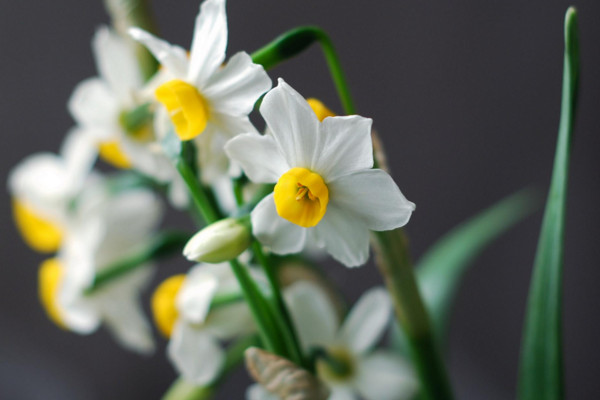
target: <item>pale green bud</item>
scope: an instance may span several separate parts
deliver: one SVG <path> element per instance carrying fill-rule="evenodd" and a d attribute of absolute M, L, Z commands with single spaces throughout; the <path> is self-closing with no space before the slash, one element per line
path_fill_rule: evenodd
<path fill-rule="evenodd" d="M 236 257 L 248 248 L 251 242 L 251 230 L 248 219 L 243 219 L 227 218 L 214 223 L 201 230 L 192 237 L 187 243 L 183 251 L 183 255 L 189 260 L 193 261 L 211 263 L 218 263 L 227 261 Z"/>

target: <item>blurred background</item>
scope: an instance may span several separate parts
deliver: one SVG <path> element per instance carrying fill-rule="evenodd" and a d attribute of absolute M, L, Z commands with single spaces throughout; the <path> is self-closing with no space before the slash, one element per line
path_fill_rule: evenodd
<path fill-rule="evenodd" d="M 285 31 L 298 25 L 315 24 L 327 30 L 338 50 L 360 114 L 372 118 L 385 144 L 395 181 L 418 208 L 407 228 L 415 260 L 447 230 L 510 193 L 531 185 L 546 191 L 551 173 L 559 115 L 563 54 L 563 18 L 569 2 L 560 0 L 498 1 L 328 1 L 228 0 L 229 56 L 240 50 L 253 51 Z M 0 399 L 158 399 L 176 376 L 164 353 L 164 342 L 153 357 L 145 358 L 125 352 L 103 330 L 86 338 L 59 329 L 47 319 L 37 299 L 37 266 L 44 257 L 29 250 L 19 238 L 12 222 L 9 195 L 0 196 L 0 220 L 2 244 L 0 275 Z M 11 168 L 31 152 L 57 151 L 63 136 L 73 123 L 65 106 L 73 88 L 80 80 L 96 74 L 89 43 L 96 28 L 109 21 L 101 1 L 1 1 L 0 6 L 0 159 L 3 182 Z M 590 399 L 600 397 L 600 321 L 599 308 L 600 212 L 600 1 L 581 0 L 575 4 L 579 11 L 581 46 L 581 90 L 572 159 L 568 202 L 564 288 L 564 333 L 567 398 Z M 518 360 L 526 298 L 541 219 L 541 210 L 521 223 L 486 250 L 466 276 L 454 308 L 447 361 L 458 399 L 514 399 Z M 280 76 L 307 97 L 319 97 L 335 111 L 342 112 L 319 48 L 315 48 L 269 72 L 274 81 Z M 152 1 L 163 38 L 188 48 L 199 1 Z M 382 282 L 372 264 L 351 271 L 332 263 L 327 268 L 352 301 L 363 291 Z M 242 399 L 248 379 L 242 370 L 222 390 L 218 399 Z M 190 265 L 181 259 L 163 264 L 159 278 L 184 270 Z M 190 225 L 182 216 L 173 215 L 167 225 Z"/>

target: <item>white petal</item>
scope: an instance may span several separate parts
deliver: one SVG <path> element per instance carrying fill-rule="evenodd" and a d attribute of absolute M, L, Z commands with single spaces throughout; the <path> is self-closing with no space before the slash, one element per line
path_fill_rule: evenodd
<path fill-rule="evenodd" d="M 324 292 L 315 285 L 305 281 L 300 281 L 285 290 L 285 297 L 289 310 L 303 347 L 307 352 L 312 347 L 316 345 L 326 346 L 330 345 L 334 342 L 339 324 L 338 316 L 330 300 Z"/>
<path fill-rule="evenodd" d="M 210 305 L 218 286 L 218 281 L 217 277 L 198 269 L 192 269 L 188 274 L 181 289 L 178 294 L 176 300 L 177 308 L 183 318 L 192 323 L 202 323 L 205 319 L 209 311 Z"/>
<path fill-rule="evenodd" d="M 225 151 L 227 155 L 238 163 L 252 182 L 259 183 L 272 183 L 277 182 L 281 175 L 290 169 L 290 168 L 280 152 L 274 140 L 271 136 L 254 133 L 249 133 L 236 136 L 227 142 L 225 146 Z"/>
<path fill-rule="evenodd" d="M 348 267 L 354 267 L 362 265 L 367 261 L 369 254 L 369 233 L 368 229 L 360 219 L 338 208 L 330 201 L 325 215 L 316 227 L 312 228 L 314 231 L 314 236 L 318 245 L 324 245 L 325 249 L 338 261 Z"/>
<path fill-rule="evenodd" d="M 254 64 L 250 56 L 244 52 L 239 52 L 230 59 L 225 67 L 219 70 L 211 77 L 201 92 L 210 103 L 212 109 L 218 112 L 231 115 L 246 116 L 253 110 L 255 103 L 263 93 L 267 92 L 272 87 L 271 80 L 261 65 Z"/>
<path fill-rule="evenodd" d="M 255 332 L 256 328 L 249 309 L 247 305 L 244 301 L 216 308 L 210 312 L 206 321 L 203 327 L 217 338 L 224 340 L 228 340 Z"/>
<path fill-rule="evenodd" d="M 409 220 L 415 208 L 415 204 L 407 200 L 391 177 L 382 170 L 375 169 L 361 171 L 339 178 L 327 184 L 329 189 L 331 202 L 348 213 L 360 218 L 369 229 L 379 231 L 394 229 L 405 225 Z"/>
<path fill-rule="evenodd" d="M 222 367 L 224 360 L 224 353 L 218 342 L 209 334 L 201 328 L 179 321 L 175 327 L 170 341 L 168 345 L 168 354 L 170 359 L 174 364 L 179 373 L 189 382 L 199 385 L 203 385 L 211 383 L 217 376 Z"/>
<path fill-rule="evenodd" d="M 225 6 L 225 0 L 205 0 L 200 7 L 200 11 L 196 19 L 190 55 L 190 65 L 187 77 L 188 81 L 202 86 L 206 79 L 224 62 L 228 36 Z"/>
<path fill-rule="evenodd" d="M 139 301 L 136 297 L 137 293 L 131 293 L 132 287 L 120 287 L 106 292 L 103 296 L 102 312 L 104 321 L 107 327 L 119 343 L 126 348 L 144 354 L 151 354 L 154 350 L 154 342 L 149 324 Z M 143 272 L 152 271 L 152 269 L 140 269 L 139 271 Z M 119 289 L 123 293 L 118 293 Z"/>
<path fill-rule="evenodd" d="M 130 28 L 128 33 L 136 40 L 144 45 L 169 72 L 179 79 L 186 79 L 188 68 L 188 62 L 185 50 L 178 46 L 172 45 L 167 42 L 162 40 L 139 28 Z"/>
<path fill-rule="evenodd" d="M 13 195 L 32 203 L 37 207 L 45 204 L 49 206 L 53 205 L 59 208 L 64 207 L 70 192 L 70 183 L 65 179 L 67 175 L 66 168 L 63 161 L 59 157 L 54 154 L 48 153 L 37 153 L 29 156 L 20 162 L 11 172 L 9 176 L 9 187 Z"/>
<path fill-rule="evenodd" d="M 64 179 L 67 179 L 71 186 L 70 195 L 75 195 L 82 186 L 97 157 L 97 148 L 93 140 L 88 136 L 84 134 L 78 129 L 74 127 L 67 135 L 63 142 L 61 149 L 61 154 L 65 163 L 67 175 Z"/>
<path fill-rule="evenodd" d="M 100 139 L 107 140 L 115 136 L 120 130 L 117 123 L 119 110 L 119 103 L 110 89 L 103 80 L 96 78 L 89 78 L 79 83 L 75 88 L 68 102 L 68 109 L 78 124 L 96 130 L 95 135 Z"/>
<path fill-rule="evenodd" d="M 98 29 L 92 41 L 92 46 L 97 66 L 101 77 L 106 80 L 112 92 L 116 93 L 121 102 L 127 102 L 131 101 L 131 90 L 135 88 L 140 88 L 143 83 L 140 67 L 135 56 L 135 50 L 131 44 L 109 28 L 105 26 Z"/>
<path fill-rule="evenodd" d="M 280 217 L 277 213 L 272 193 L 260 201 L 251 213 L 251 218 L 254 236 L 263 244 L 271 248 L 274 253 L 283 254 L 297 253 L 303 249 L 306 239 L 306 229 L 292 223 Z"/>
<path fill-rule="evenodd" d="M 373 288 L 362 295 L 347 317 L 340 331 L 340 339 L 345 343 L 357 354 L 361 354 L 373 347 L 383 334 L 390 320 L 392 308 L 388 293 L 382 288 Z"/>
<path fill-rule="evenodd" d="M 387 400 L 412 399 L 418 389 L 418 384 L 410 365 L 401 358 L 391 353 L 387 352 L 379 351 L 368 356 L 359 362 L 358 371 L 355 384 L 358 390 L 366 400 Z"/>
<path fill-rule="evenodd" d="M 313 169 L 324 177 L 328 182 L 338 177 L 359 170 L 373 168 L 373 153 L 371 137 L 371 130 L 372 120 L 355 115 L 353 116 L 333 117 L 325 118 L 320 126 L 319 138 L 320 143 L 317 149 L 319 153 L 314 162 Z"/>
<path fill-rule="evenodd" d="M 303 97 L 280 78 L 278 86 L 267 93 L 260 107 L 260 111 L 272 134 L 282 151 L 289 165 L 293 167 L 303 167 L 313 170 L 313 162 L 320 152 L 318 136 L 319 122 L 315 114 Z"/>
<path fill-rule="evenodd" d="M 259 384 L 253 384 L 247 388 L 246 393 L 246 400 L 281 400 L 280 397 L 269 392 L 265 389 Z"/>
<path fill-rule="evenodd" d="M 335 386 L 331 388 L 331 394 L 328 400 L 356 400 L 357 398 L 352 389 L 348 387 L 344 386 Z"/>

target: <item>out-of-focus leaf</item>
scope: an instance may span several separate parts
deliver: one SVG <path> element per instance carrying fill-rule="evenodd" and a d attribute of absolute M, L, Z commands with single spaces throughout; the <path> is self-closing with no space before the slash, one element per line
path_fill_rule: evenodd
<path fill-rule="evenodd" d="M 521 352 L 521 356 L 518 393 L 521 400 L 558 400 L 564 398 L 562 343 L 562 275 L 563 265 L 565 212 L 570 152 L 578 86 L 579 54 L 577 28 L 577 14 L 572 6 L 567 11 L 565 19 L 565 45 L 562 100 L 560 124 L 552 178 L 538 245 L 529 295 Z"/>
<path fill-rule="evenodd" d="M 504 199 L 456 227 L 440 239 L 423 255 L 417 265 L 417 278 L 423 299 L 431 317 L 438 340 L 442 344 L 453 300 L 465 271 L 471 266 L 474 259 L 489 245 L 503 233 L 537 208 L 538 204 L 537 197 L 532 190 L 524 189 Z M 394 326 L 391 337 L 393 347 L 400 351 L 405 351 L 406 347 L 404 335 L 399 326 Z"/>

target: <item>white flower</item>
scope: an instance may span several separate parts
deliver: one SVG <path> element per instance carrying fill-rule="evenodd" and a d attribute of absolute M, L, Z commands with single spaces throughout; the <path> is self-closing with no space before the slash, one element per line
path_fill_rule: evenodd
<path fill-rule="evenodd" d="M 225 355 L 220 340 L 227 340 L 252 332 L 254 327 L 248 308 L 241 298 L 241 290 L 228 264 L 200 264 L 191 269 L 187 275 L 176 275 L 164 281 L 156 290 L 152 299 L 152 308 L 155 320 L 161 332 L 170 339 L 168 346 L 168 356 L 185 380 L 198 385 L 204 385 L 212 382 L 218 375 L 224 363 Z"/>
<path fill-rule="evenodd" d="M 333 257 L 347 266 L 357 266 L 366 263 L 369 248 L 369 230 L 381 231 L 395 229 L 407 223 L 415 206 L 405 198 L 390 176 L 382 170 L 372 169 L 373 163 L 371 136 L 371 120 L 359 116 L 329 117 L 320 122 L 308 103 L 292 88 L 280 79 L 279 85 L 265 96 L 260 111 L 270 130 L 270 134 L 262 136 L 256 133 L 240 135 L 230 140 L 226 146 L 226 153 L 238 163 L 253 183 L 277 183 L 273 194 L 266 197 L 256 206 L 251 215 L 254 235 L 275 253 L 284 254 L 298 252 L 304 249 L 307 237 L 326 249 Z"/>
<path fill-rule="evenodd" d="M 154 133 L 152 97 L 148 95 L 135 53 L 135 47 L 108 27 L 101 27 L 96 33 L 91 44 L 99 75 L 83 81 L 75 89 L 69 101 L 69 110 L 79 126 L 82 134 L 86 135 L 98 145 L 101 157 L 118 168 L 132 168 L 162 183 L 170 183 L 174 186 L 179 184 L 179 175 L 164 152 Z M 185 199 L 173 204 L 183 207 L 187 203 Z"/>
<path fill-rule="evenodd" d="M 101 182 L 78 199 L 76 215 L 70 223 L 66 233 L 65 241 L 57 258 L 46 260 L 40 269 L 40 294 L 42 302 L 52 320 L 60 326 L 82 334 L 87 334 L 96 330 L 101 324 L 105 324 L 118 342 L 128 349 L 143 353 L 151 352 L 154 348 L 150 327 L 139 303 L 139 294 L 147 285 L 155 269 L 150 265 L 143 265 L 104 284 L 91 293 L 85 291 L 93 285 L 96 275 L 107 267 L 145 250 L 160 219 L 161 207 L 158 198 L 150 191 L 143 189 L 132 189 L 110 197 Z"/>
<path fill-rule="evenodd" d="M 13 200 L 13 210 L 15 222 L 25 241 L 36 250 L 44 252 L 54 252 L 60 247 L 65 231 L 71 202 L 78 195 L 85 183 L 96 157 L 96 150 L 93 143 L 75 129 L 68 133 L 64 141 L 59 155 L 48 153 L 40 153 L 29 156 L 14 168 L 10 173 L 8 184 Z"/>
<path fill-rule="evenodd" d="M 389 322 L 392 310 L 389 298 L 385 290 L 378 288 L 371 289 L 362 296 L 350 312 L 341 326 L 334 308 L 322 290 L 307 282 L 298 282 L 286 291 L 286 298 L 303 347 L 307 352 L 319 348 L 323 349 L 338 366 L 337 370 L 329 363 L 322 358 L 317 361 L 317 375 L 332 389 L 331 400 L 356 400 L 360 396 L 367 400 L 395 400 L 412 398 L 416 391 L 416 381 L 410 366 L 401 358 L 391 352 L 382 350 L 372 350 L 383 334 Z M 247 396 L 248 400 L 264 400 L 277 399 L 260 387 L 254 386 L 248 390 Z"/>
<path fill-rule="evenodd" d="M 236 53 L 223 67 L 228 34 L 225 7 L 225 0 L 206 0 L 202 5 L 196 21 L 189 59 L 184 50 L 159 39 L 144 31 L 136 28 L 130 29 L 130 34 L 149 49 L 161 63 L 171 79 L 156 89 L 156 96 L 168 111 L 177 133 L 182 140 L 196 139 L 199 149 L 203 178 L 210 181 L 227 170 L 229 163 L 223 151 L 223 146 L 228 139 L 237 134 L 256 131 L 248 117 L 259 97 L 271 87 L 271 81 L 262 66 L 253 63 L 251 57 L 245 52 Z"/>

